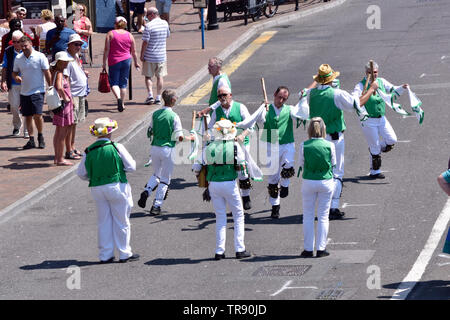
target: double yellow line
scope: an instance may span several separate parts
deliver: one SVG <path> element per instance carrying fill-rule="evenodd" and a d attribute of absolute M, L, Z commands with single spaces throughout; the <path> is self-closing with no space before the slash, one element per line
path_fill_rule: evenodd
<path fill-rule="evenodd" d="M 222 67 L 222 71 L 229 76 L 235 71 L 252 55 L 263 45 L 273 37 L 278 31 L 265 31 L 256 39 L 239 55 L 231 61 L 226 65 Z M 211 80 L 204 83 L 196 90 L 181 101 L 180 104 L 188 105 L 189 104 L 196 104 L 205 96 L 210 94 L 212 87 L 212 82 Z"/>

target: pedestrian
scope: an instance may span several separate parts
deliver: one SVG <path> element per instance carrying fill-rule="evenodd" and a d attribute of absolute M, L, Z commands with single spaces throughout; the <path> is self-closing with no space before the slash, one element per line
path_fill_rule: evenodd
<path fill-rule="evenodd" d="M 365 77 L 355 87 L 352 94 L 359 98 L 360 105 L 365 107 L 369 115 L 367 120 L 360 124 L 369 147 L 370 157 L 370 172 L 369 177 L 372 179 L 384 179 L 385 175 L 381 171 L 381 152 L 388 152 L 392 150 L 397 141 L 397 137 L 391 125 L 385 116 L 385 108 L 386 104 L 377 91 L 380 90 L 384 93 L 390 93 L 401 86 L 395 86 L 385 79 L 378 76 L 379 68 L 377 63 L 373 61 L 373 71 L 369 61 L 365 67 Z M 407 88 L 409 84 L 404 84 L 400 87 Z M 366 84 L 371 86 L 365 91 Z"/>
<path fill-rule="evenodd" d="M 15 18 L 10 20 L 9 25 L 9 32 L 2 37 L 2 42 L 0 54 L 0 59 L 3 60 L 4 52 L 8 46 L 12 45 L 12 33 L 17 30 L 20 30 L 25 36 L 29 37 L 32 42 L 33 47 L 38 47 L 40 42 L 36 42 L 28 33 L 24 32 L 24 31 L 21 25 L 21 21 L 19 19 Z"/>
<path fill-rule="evenodd" d="M 20 30 L 13 31 L 12 39 L 13 45 L 6 49 L 3 61 L 1 76 L 1 89 L 6 92 L 8 92 L 8 103 L 10 104 L 11 112 L 13 116 L 12 122 L 13 126 L 12 136 L 19 136 L 20 132 L 23 122 L 19 111 L 20 107 L 20 83 L 17 83 L 12 77 L 14 61 L 17 55 L 22 52 L 20 40 L 24 35 Z M 28 132 L 24 126 L 24 138 L 28 138 Z"/>
<path fill-rule="evenodd" d="M 67 51 L 67 43 L 68 45 L 70 35 L 75 33 L 75 31 L 71 29 L 66 26 L 66 19 L 59 13 L 55 18 L 55 23 L 56 27 L 47 31 L 46 38 L 45 48 L 45 52 L 52 55 L 52 59 L 54 59 L 57 52 L 63 51 Z"/>
<path fill-rule="evenodd" d="M 318 73 L 313 78 L 317 85 L 311 85 L 309 89 L 305 89 L 301 101 L 306 105 L 309 110 L 309 118 L 321 117 L 326 125 L 326 139 L 334 144 L 336 152 L 336 165 L 333 170 L 335 188 L 333 194 L 329 216 L 330 220 L 342 219 L 346 213 L 339 211 L 339 206 L 342 190 L 344 171 L 344 157 L 345 147 L 344 132 L 346 128 L 343 111 L 356 111 L 359 116 L 365 118 L 366 112 L 359 106 L 359 100 L 347 92 L 334 86 L 333 82 L 340 74 L 340 72 L 333 70 L 331 66 L 327 64 L 323 64 L 319 66 Z"/>
<path fill-rule="evenodd" d="M 437 180 L 439 185 L 445 193 L 449 196 L 450 196 L 450 159 L 449 161 L 449 166 L 448 170 L 443 172 L 442 174 L 438 176 Z"/>
<path fill-rule="evenodd" d="M 141 208 L 145 208 L 147 199 L 151 194 L 156 189 L 155 198 L 149 214 L 156 215 L 161 214 L 161 208 L 165 199 L 167 198 L 168 191 L 174 166 L 175 148 L 176 142 L 180 142 L 184 140 L 193 140 L 191 136 L 186 137 L 183 135 L 181 122 L 179 116 L 173 111 L 177 98 L 175 91 L 170 89 L 165 89 L 162 94 L 164 102 L 164 106 L 154 112 L 148 130 L 148 137 L 151 138 L 151 149 L 150 151 L 154 172 L 146 184 L 145 189 L 141 194 L 138 204 Z"/>
<path fill-rule="evenodd" d="M 45 52 L 46 35 L 49 30 L 56 28 L 56 24 L 53 21 L 53 14 L 51 10 L 45 9 L 41 11 L 41 21 L 44 22 L 36 27 L 36 31 L 35 35 L 40 39 L 39 51 L 41 52 Z"/>
<path fill-rule="evenodd" d="M 286 198 L 289 193 L 290 178 L 294 176 L 295 172 L 294 166 L 295 154 L 294 127 L 294 120 L 305 120 L 307 116 L 302 109 L 297 106 L 293 106 L 285 104 L 289 97 L 289 89 L 284 86 L 279 86 L 274 93 L 273 103 L 269 104 L 264 103 L 247 119 L 236 124 L 238 128 L 247 129 L 252 127 L 255 123 L 259 123 L 263 125 L 264 130 L 261 136 L 261 141 L 266 143 L 268 167 L 270 171 L 268 178 L 268 186 L 269 200 L 272 207 L 271 216 L 274 220 L 280 218 L 280 208 L 281 198 Z"/>
<path fill-rule="evenodd" d="M 12 11 L 8 11 L 5 16 L 5 20 L 4 22 L 0 24 L 0 38 L 1 38 L 10 31 L 9 23 L 12 19 L 17 18 L 17 17 L 16 13 Z"/>
<path fill-rule="evenodd" d="M 211 57 L 208 62 L 208 70 L 209 74 L 213 77 L 212 83 L 212 87 L 210 95 L 209 104 L 210 106 L 218 101 L 217 92 L 218 89 L 224 86 L 228 87 L 231 93 L 231 84 L 227 74 L 223 73 L 222 70 L 223 60 L 217 57 Z"/>
<path fill-rule="evenodd" d="M 210 131 L 218 120 L 227 119 L 235 123 L 240 122 L 250 117 L 249 111 L 245 105 L 234 100 L 231 92 L 227 85 L 218 89 L 218 97 L 219 101 L 211 107 L 215 107 L 212 112 L 211 119 L 208 124 L 208 128 Z M 241 194 L 244 210 L 248 210 L 251 209 L 250 189 L 252 187 L 249 174 L 245 171 L 239 171 L 238 175 L 240 192 Z M 250 143 L 249 136 L 252 130 L 248 129 L 243 130 L 238 128 L 236 139 L 250 153 Z"/>
<path fill-rule="evenodd" d="M 13 73 L 13 77 L 16 82 L 21 83 L 20 96 L 21 113 L 25 118 L 26 126 L 29 136 L 29 140 L 23 149 L 35 148 L 33 121 L 35 123 L 38 134 L 37 139 L 39 148 L 44 149 L 45 145 L 43 134 L 43 119 L 42 114 L 44 101 L 45 89 L 44 77 L 49 87 L 51 84 L 51 75 L 49 69 L 49 64 L 45 55 L 33 49 L 31 39 L 25 35 L 20 40 L 22 47 L 22 53 L 18 54 L 14 62 Z"/>
<path fill-rule="evenodd" d="M 170 34 L 169 28 L 167 22 L 163 20 L 159 17 L 158 9 L 151 7 L 147 11 L 147 17 L 149 21 L 145 26 L 143 34 L 140 60 L 143 62 L 143 67 L 142 74 L 145 78 L 145 82 L 148 92 L 148 96 L 144 103 L 147 104 L 161 104 L 161 93 L 163 89 L 164 82 L 163 79 L 167 74 L 167 64 L 166 41 Z M 156 77 L 156 99 L 154 99 L 152 77 Z"/>
<path fill-rule="evenodd" d="M 53 143 L 55 155 L 54 163 L 58 166 L 70 166 L 74 163 L 67 161 L 63 158 L 70 159 L 79 160 L 80 156 L 71 153 L 71 135 L 74 124 L 73 106 L 70 85 L 70 81 L 68 77 L 64 72 L 70 62 L 75 60 L 67 54 L 64 50 L 55 54 L 55 59 L 51 64 L 52 82 L 55 89 L 56 89 L 61 100 L 61 108 L 53 114 L 53 123 L 56 127 L 53 139 Z M 64 157 L 64 145 L 66 148 L 66 153 Z"/>
<path fill-rule="evenodd" d="M 157 7 L 159 14 L 160 12 L 161 19 L 167 21 L 167 22 L 170 27 L 170 11 L 172 3 L 173 2 L 175 2 L 175 0 L 155 0 L 156 4 L 156 9 Z"/>
<path fill-rule="evenodd" d="M 136 170 L 136 162 L 123 145 L 112 141 L 112 133 L 118 129 L 117 122 L 108 118 L 98 118 L 90 128 L 90 133 L 98 139 L 87 148 L 77 169 L 77 175 L 84 180 L 88 180 L 92 196 L 96 204 L 98 227 L 98 243 L 100 263 L 112 263 L 115 259 L 114 250 L 119 251 L 119 262 L 123 263 L 138 260 L 140 256 L 133 253 L 130 244 L 131 228 L 129 219 L 133 203 L 131 188 L 127 181 L 126 172 L 132 172 Z"/>
<path fill-rule="evenodd" d="M 71 127 L 71 146 L 70 151 L 66 154 L 66 158 L 71 159 L 77 158 L 81 156 L 81 152 L 75 148 L 75 138 L 77 125 L 85 121 L 86 113 L 85 114 L 86 106 L 86 99 L 89 73 L 83 69 L 81 60 L 79 56 L 83 42 L 78 34 L 72 34 L 69 39 L 67 52 L 69 57 L 73 59 L 68 65 L 66 69 L 69 79 L 73 105 L 74 124 Z"/>
<path fill-rule="evenodd" d="M 310 120 L 308 127 L 308 134 L 309 140 L 302 142 L 299 154 L 299 170 L 303 170 L 302 196 L 303 216 L 304 246 L 304 250 L 301 254 L 301 257 L 313 257 L 314 245 L 316 249 L 316 257 L 322 257 L 330 254 L 326 251 L 327 238 L 329 226 L 329 212 L 332 196 L 334 190 L 333 173 L 333 168 L 336 164 L 335 145 L 326 139 L 326 127 L 324 121 L 319 117 L 315 117 Z M 317 228 L 315 233 L 314 229 L 315 210 L 317 202 Z"/>
<path fill-rule="evenodd" d="M 226 210 L 228 205 L 232 212 L 234 224 L 234 245 L 236 257 L 238 259 L 250 257 L 251 253 L 246 250 L 244 241 L 245 229 L 244 212 L 241 198 L 236 181 L 238 175 L 237 171 L 242 170 L 245 163 L 245 159 L 243 151 L 238 143 L 234 141 L 237 130 L 234 124 L 230 120 L 224 119 L 215 123 L 214 127 L 215 139 L 204 149 L 203 156 L 204 163 L 207 167 L 207 174 L 206 178 L 209 184 L 208 189 L 214 209 L 216 217 L 216 237 L 215 260 L 225 259 L 227 214 Z M 195 174 L 199 175 L 201 169 L 201 165 L 196 163 L 193 168 Z"/>
<path fill-rule="evenodd" d="M 144 19 L 145 6 L 146 0 L 129 0 L 130 10 L 137 14 L 137 32 L 139 33 L 143 33 Z"/>
<path fill-rule="evenodd" d="M 86 5 L 82 4 L 78 4 L 76 10 L 75 20 L 73 22 L 74 30 L 81 38 L 83 42 L 82 50 L 83 49 L 87 49 L 88 47 L 89 39 L 93 32 L 92 28 L 92 24 L 90 20 L 87 16 L 87 9 Z"/>

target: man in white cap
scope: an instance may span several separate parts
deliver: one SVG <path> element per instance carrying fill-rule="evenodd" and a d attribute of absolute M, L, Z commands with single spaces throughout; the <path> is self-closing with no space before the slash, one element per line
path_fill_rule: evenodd
<path fill-rule="evenodd" d="M 90 133 L 97 137 L 97 141 L 86 148 L 85 152 L 77 170 L 77 175 L 84 180 L 89 180 L 89 186 L 97 207 L 98 221 L 98 242 L 100 263 L 110 263 L 114 261 L 114 248 L 119 251 L 119 262 L 123 263 L 140 259 L 138 254 L 133 254 L 130 245 L 130 237 L 131 231 L 129 217 L 133 203 L 131 189 L 126 177 L 126 172 L 136 171 L 136 162 L 122 144 L 111 141 L 112 133 L 118 129 L 117 122 L 108 118 L 98 118 L 90 128 Z"/>
<path fill-rule="evenodd" d="M 315 88 L 305 89 L 303 92 L 301 102 L 309 108 L 309 118 L 318 117 L 322 118 L 326 126 L 326 139 L 330 141 L 335 145 L 336 155 L 336 165 L 333 170 L 335 182 L 335 188 L 333 194 L 329 216 L 329 220 L 342 219 L 345 214 L 339 210 L 339 205 L 342 189 L 342 181 L 344 174 L 344 153 L 345 149 L 344 132 L 346 128 L 343 111 L 355 111 L 364 120 L 368 113 L 360 107 L 359 99 L 345 91 L 332 86 L 333 82 L 341 73 L 333 70 L 328 64 L 323 64 L 319 67 L 318 72 L 313 78 L 317 85 Z"/>
<path fill-rule="evenodd" d="M 237 130 L 234 124 L 230 120 L 224 119 L 216 122 L 214 126 L 215 140 L 208 145 L 204 150 L 203 155 L 204 163 L 207 167 L 207 174 L 206 178 L 209 183 L 208 189 L 214 208 L 216 216 L 216 239 L 215 260 L 220 260 L 225 258 L 226 226 L 227 222 L 227 216 L 226 212 L 227 206 L 231 209 L 234 222 L 234 243 L 236 258 L 239 259 L 250 257 L 251 253 L 246 250 L 244 242 L 244 214 L 242 201 L 236 181 L 238 175 L 237 171 L 242 170 L 245 163 L 245 157 L 243 151 L 240 146 L 235 140 Z M 197 176 L 200 172 L 202 164 L 197 163 L 193 165 L 193 170 Z"/>
<path fill-rule="evenodd" d="M 372 179 L 384 179 L 385 175 L 381 171 L 381 152 L 388 152 L 393 149 L 394 145 L 397 141 L 397 137 L 391 125 L 385 116 L 385 103 L 378 92 L 379 89 L 384 93 L 390 93 L 402 86 L 405 90 L 408 86 L 408 83 L 401 86 L 395 86 L 385 79 L 378 76 L 379 67 L 377 63 L 372 61 L 372 66 L 369 61 L 365 67 L 365 77 L 354 88 L 353 94 L 360 99 L 360 105 L 365 107 L 369 115 L 367 121 L 361 123 L 361 127 L 369 147 L 369 151 L 371 155 L 370 164 L 370 173 L 369 177 Z M 365 89 L 370 85 L 369 89 Z"/>

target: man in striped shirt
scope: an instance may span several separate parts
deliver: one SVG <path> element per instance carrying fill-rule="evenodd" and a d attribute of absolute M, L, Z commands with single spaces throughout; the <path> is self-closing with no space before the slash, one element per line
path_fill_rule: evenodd
<path fill-rule="evenodd" d="M 140 58 L 143 63 L 143 68 L 142 73 L 145 77 L 145 81 L 148 92 L 148 96 L 144 103 L 149 104 L 161 104 L 161 94 L 163 87 L 163 77 L 167 75 L 166 54 L 166 40 L 170 34 L 168 23 L 160 18 L 158 10 L 154 7 L 150 7 L 147 12 L 147 17 L 149 21 L 146 25 L 143 34 L 142 41 L 141 56 Z M 153 98 L 152 81 L 153 76 L 155 76 L 157 81 L 156 88 L 156 99 Z"/>

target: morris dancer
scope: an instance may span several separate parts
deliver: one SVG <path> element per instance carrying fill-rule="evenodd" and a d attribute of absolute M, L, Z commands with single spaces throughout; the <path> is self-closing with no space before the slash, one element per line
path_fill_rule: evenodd
<path fill-rule="evenodd" d="M 326 130 L 327 134 L 326 139 L 334 143 L 336 154 L 336 166 L 333 170 L 335 186 L 328 218 L 331 220 L 344 218 L 345 213 L 338 210 L 342 189 L 342 181 L 344 174 L 344 153 L 345 149 L 344 132 L 346 128 L 344 119 L 343 110 L 348 111 L 356 110 L 357 114 L 364 120 L 367 113 L 359 105 L 359 100 L 354 98 L 353 96 L 345 91 L 332 86 L 333 82 L 341 73 L 333 70 L 328 64 L 322 64 L 319 68 L 317 75 L 313 76 L 314 81 L 317 82 L 317 87 L 303 90 L 301 99 L 299 103 L 305 108 L 309 108 L 309 118 L 321 117 L 326 125 Z"/>
<path fill-rule="evenodd" d="M 111 141 L 112 133 L 118 129 L 117 122 L 107 118 L 98 118 L 90 128 L 91 134 L 97 137 L 97 141 L 87 148 L 77 169 L 77 175 L 84 180 L 89 180 L 89 186 L 97 207 L 98 221 L 98 242 L 100 263 L 110 263 L 114 261 L 114 248 L 118 249 L 120 262 L 139 260 L 139 254 L 133 254 L 130 245 L 130 237 L 131 231 L 129 217 L 133 203 L 131 189 L 126 177 L 126 172 L 136 171 L 136 163 L 123 145 Z"/>
<path fill-rule="evenodd" d="M 153 113 L 151 122 L 147 132 L 148 137 L 152 139 L 151 144 L 151 152 L 152 164 L 154 168 L 154 173 L 147 182 L 145 189 L 141 194 L 138 204 L 141 208 L 145 208 L 147 199 L 151 194 L 152 191 L 156 190 L 155 198 L 149 214 L 156 215 L 161 214 L 161 207 L 164 201 L 167 197 L 168 189 L 171 179 L 172 172 L 174 167 L 173 152 L 177 141 L 192 140 L 192 136 L 186 137 L 183 135 L 181 122 L 179 117 L 172 109 L 176 102 L 177 98 L 175 91 L 170 89 L 165 89 L 162 94 L 165 105 Z"/>
<path fill-rule="evenodd" d="M 222 87 L 228 87 L 231 93 L 231 84 L 229 79 L 227 75 L 221 71 L 222 66 L 223 62 L 220 58 L 214 57 L 209 59 L 208 66 L 208 70 L 210 75 L 211 74 L 213 78 L 213 83 L 210 95 L 209 104 L 210 106 L 218 101 L 218 89 Z"/>
<path fill-rule="evenodd" d="M 249 118 L 236 124 L 238 128 L 246 129 L 251 127 L 256 123 L 260 123 L 264 124 L 264 131 L 260 139 L 267 143 L 267 154 L 269 158 L 271 174 L 268 178 L 268 190 L 270 202 L 272 206 L 271 217 L 277 220 L 280 216 L 280 198 L 284 198 L 288 196 L 290 179 L 295 173 L 294 165 L 295 151 L 294 135 L 293 131 L 294 125 L 294 119 L 304 120 L 308 117 L 304 109 L 284 104 L 287 100 L 289 96 L 289 88 L 280 85 L 274 93 L 274 102 L 267 106 L 265 102 Z M 273 151 L 277 151 L 276 155 L 272 156 Z"/>
<path fill-rule="evenodd" d="M 234 223 L 234 245 L 237 259 L 250 257 L 251 253 L 246 250 L 244 242 L 244 214 L 242 202 L 236 182 L 238 175 L 237 171 L 243 170 L 245 165 L 245 158 L 243 150 L 238 143 L 234 141 L 237 129 L 233 123 L 229 120 L 224 119 L 217 122 L 214 126 L 215 140 L 209 144 L 203 152 L 204 165 L 207 165 L 207 177 L 209 193 L 213 204 L 216 216 L 216 239 L 215 260 L 220 260 L 225 258 L 226 229 L 227 219 L 226 209 L 228 205 L 232 212 Z M 202 165 L 196 162 L 193 166 L 193 171 L 197 176 L 200 172 Z"/>
<path fill-rule="evenodd" d="M 393 149 L 394 145 L 397 141 L 397 137 L 391 125 L 385 116 L 385 102 L 378 92 L 379 89 L 382 93 L 390 93 L 400 88 L 407 89 L 409 84 L 404 84 L 401 86 L 395 86 L 385 79 L 378 77 L 378 64 L 373 61 L 373 70 L 371 66 L 370 62 L 365 65 L 365 72 L 366 76 L 355 87 L 352 94 L 360 99 L 360 105 L 365 107 L 370 117 L 363 123 L 361 123 L 362 130 L 369 146 L 369 151 L 371 155 L 370 168 L 370 173 L 369 177 L 373 179 L 384 179 L 385 175 L 381 171 L 381 152 L 388 152 Z M 370 87 L 365 91 L 369 81 Z"/>

